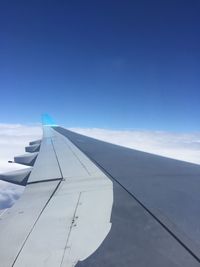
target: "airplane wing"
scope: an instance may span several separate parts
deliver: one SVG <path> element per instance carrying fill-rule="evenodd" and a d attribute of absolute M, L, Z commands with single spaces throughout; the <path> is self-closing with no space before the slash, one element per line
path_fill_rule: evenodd
<path fill-rule="evenodd" d="M 15 157 L 14 161 L 30 167 L 24 170 L 0 175 L 0 179 L 27 186 L 24 193 L 13 207 L 0 215 L 0 266 L 5 267 L 45 266 L 88 267 L 114 267 L 131 266 L 142 267 L 146 266 L 155 267 L 200 266 L 200 166 L 122 147 L 104 142 L 75 133 L 51 124 L 44 126 L 43 139 L 32 142 L 26 149 L 27 154 Z"/>

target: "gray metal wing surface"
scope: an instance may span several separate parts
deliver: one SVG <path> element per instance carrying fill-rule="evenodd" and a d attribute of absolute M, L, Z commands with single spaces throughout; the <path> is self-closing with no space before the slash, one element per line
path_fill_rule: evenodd
<path fill-rule="evenodd" d="M 200 166 L 122 147 L 97 140 L 75 133 L 60 127 L 50 126 L 44 126 L 44 134 L 41 141 L 31 142 L 30 146 L 26 148 L 27 154 L 15 158 L 16 162 L 30 166 L 25 172 L 15 173 L 0 176 L 4 180 L 20 184 L 26 184 L 25 192 L 12 208 L 0 215 L 0 266 L 4 267 L 45 266 L 109 267 L 134 266 L 139 267 L 148 266 L 152 267 L 169 266 L 200 266 Z"/>
<path fill-rule="evenodd" d="M 79 260 L 83 260 L 93 253 L 100 245 L 110 230 L 111 226 L 110 219 L 113 200 L 113 187 L 112 182 L 96 165 L 65 137 L 60 134 L 48 126 L 44 126 L 44 136 L 41 142 L 40 150 L 34 163 L 34 166 L 29 176 L 25 191 L 17 203 L 0 217 L 0 266 L 4 267 L 11 266 L 74 266 Z M 27 155 L 20 157 L 20 164 L 24 160 L 27 165 Z M 5 180 L 9 181 L 9 175 L 7 175 Z"/>

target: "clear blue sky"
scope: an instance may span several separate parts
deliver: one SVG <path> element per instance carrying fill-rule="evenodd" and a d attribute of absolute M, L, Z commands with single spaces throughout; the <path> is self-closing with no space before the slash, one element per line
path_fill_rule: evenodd
<path fill-rule="evenodd" d="M 122 129 L 131 128 L 171 130 L 178 131 L 200 131 L 200 0 L 172 0 L 108 1 L 96 1 L 92 0 L 66 1 L 18 0 L 20 1 L 1 1 L 0 8 L 0 122 L 7 123 L 27 123 L 38 122 L 41 114 L 47 112 L 53 116 L 57 123 L 68 126 L 118 128 Z"/>

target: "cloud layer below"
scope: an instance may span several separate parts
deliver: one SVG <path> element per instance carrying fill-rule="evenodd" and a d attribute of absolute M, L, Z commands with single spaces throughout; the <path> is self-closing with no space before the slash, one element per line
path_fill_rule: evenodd
<path fill-rule="evenodd" d="M 70 130 L 98 139 L 116 144 L 127 147 L 160 155 L 182 160 L 195 163 L 200 164 L 200 133 L 179 133 L 156 131 L 140 131 L 136 130 L 126 131 L 119 131 L 102 129 L 92 128 L 88 129 L 80 128 L 71 128 Z M 12 160 L 15 155 L 22 154 L 24 153 L 24 147 L 27 146 L 30 141 L 40 138 L 42 134 L 41 127 L 37 126 L 31 126 L 16 124 L 0 124 L 0 173 L 23 168 L 23 166 L 16 164 L 9 164 L 7 160 Z M 1 181 L 0 182 L 0 209 L 9 207 L 19 198 L 23 191 L 24 187 L 14 185 Z"/>
<path fill-rule="evenodd" d="M 16 164 L 10 164 L 9 165 L 8 160 L 13 160 L 13 157 L 19 154 L 24 154 L 25 152 L 24 148 L 28 145 L 30 141 L 40 138 L 42 134 L 41 128 L 38 126 L 29 126 L 17 124 L 0 124 L 0 172 L 3 172 L 8 170 L 24 168 L 20 165 Z"/>
<path fill-rule="evenodd" d="M 0 124 L 0 173 L 19 169 L 24 168 L 23 166 L 18 164 L 12 163 L 13 164 L 8 163 L 8 160 L 13 160 L 13 157 L 17 155 L 24 154 L 24 147 L 27 146 L 30 141 L 35 140 L 41 137 L 42 132 L 40 126 L 29 126 L 17 124 Z M 15 201 L 19 198 L 23 191 L 25 187 L 14 185 L 0 180 L 0 209 L 4 209 L 9 207 L 13 205 Z"/>
<path fill-rule="evenodd" d="M 200 133 L 179 133 L 159 131 L 140 131 L 136 130 L 126 131 L 120 131 L 101 129 L 95 128 L 91 129 L 75 128 L 71 128 L 71 130 L 91 137 L 115 144 L 143 151 L 168 157 L 182 160 L 194 163 L 200 164 Z"/>

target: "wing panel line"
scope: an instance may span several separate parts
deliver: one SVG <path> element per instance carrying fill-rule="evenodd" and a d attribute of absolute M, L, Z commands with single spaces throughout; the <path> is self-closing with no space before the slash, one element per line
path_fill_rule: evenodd
<path fill-rule="evenodd" d="M 16 263 L 17 259 L 19 256 L 25 245 L 25 244 L 32 232 L 39 219 L 47 206 L 53 196 L 56 192 L 62 180 L 57 184 L 57 185 L 53 192 L 52 193 L 50 197 L 46 203 L 38 216 L 38 217 L 34 223 L 31 229 L 23 243 L 20 250 L 19 251 L 16 257 L 15 258 L 14 263 L 13 261 L 12 267 L 14 267 L 15 263 Z"/>
<path fill-rule="evenodd" d="M 31 234 L 34 228 L 41 216 L 47 206 L 58 189 L 63 179 L 63 176 L 60 164 L 58 158 L 54 145 L 52 141 L 52 138 L 50 138 L 52 145 L 56 158 L 60 172 L 62 178 L 58 179 L 59 180 L 60 180 L 56 187 L 52 193 L 50 197 L 44 206 L 42 210 L 38 216 L 38 217 L 34 223 L 29 233 L 23 243 L 20 250 L 19 251 L 12 265 L 12 267 L 14 267 L 15 264 L 20 254 L 24 247 L 26 242 Z M 49 182 L 52 181 L 51 179 Z"/>
<path fill-rule="evenodd" d="M 74 212 L 72 222 L 70 226 L 70 228 L 67 238 L 66 243 L 63 254 L 62 259 L 60 265 L 60 267 L 61 267 L 63 263 L 66 250 L 66 249 L 68 245 L 69 238 L 72 230 L 73 225 L 74 226 L 73 222 L 74 224 L 74 221 L 78 207 L 80 200 L 80 199 L 82 192 L 80 192 L 78 198 L 78 199 Z"/>
<path fill-rule="evenodd" d="M 114 181 L 120 186 L 141 206 L 147 212 L 173 237 L 180 245 L 186 249 L 189 254 L 191 254 L 200 264 L 200 257 L 191 249 L 175 234 L 174 234 L 172 230 L 167 226 L 148 208 L 132 193 L 125 187 L 115 178 L 104 168 L 96 161 L 84 152 L 84 150 L 79 147 L 69 136 L 66 137 L 83 153 L 101 170 L 112 180 Z M 54 129 L 57 131 L 57 130 L 55 127 Z M 62 133 L 58 131 L 61 135 Z"/>

